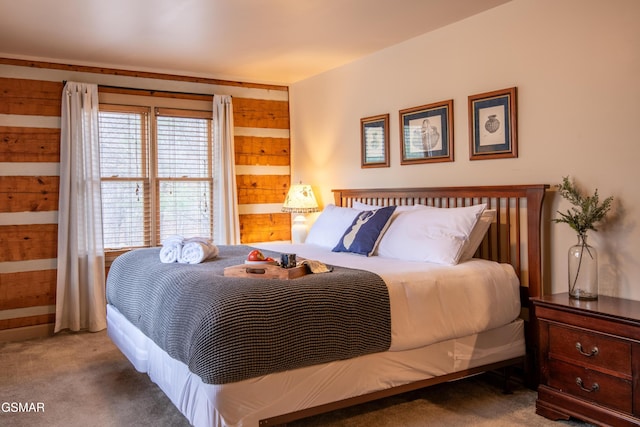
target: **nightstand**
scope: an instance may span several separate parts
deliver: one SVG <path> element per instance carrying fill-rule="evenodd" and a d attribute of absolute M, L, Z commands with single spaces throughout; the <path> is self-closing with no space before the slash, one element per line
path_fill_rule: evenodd
<path fill-rule="evenodd" d="M 592 301 L 570 299 L 567 293 L 531 299 L 537 320 L 539 352 L 539 383 L 535 412 L 552 420 L 567 419 L 571 416 L 590 423 L 621 426 L 640 425 L 640 301 L 636 301 L 604 296 Z"/>

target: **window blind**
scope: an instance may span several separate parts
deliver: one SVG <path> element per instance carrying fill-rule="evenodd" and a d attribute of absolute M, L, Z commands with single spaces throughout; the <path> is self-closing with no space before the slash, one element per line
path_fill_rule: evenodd
<path fill-rule="evenodd" d="M 101 107 L 99 115 L 100 156 L 102 183 L 103 236 L 105 249 L 114 249 L 149 246 L 151 233 L 150 214 L 148 146 L 148 108 L 140 108 L 130 107 L 126 109 L 115 106 Z"/>
<path fill-rule="evenodd" d="M 159 236 L 160 240 L 172 235 L 213 237 L 213 217 L 211 208 L 212 196 L 211 129 L 211 113 L 195 112 L 157 108 L 156 112 L 157 148 L 157 183 L 159 206 Z"/>

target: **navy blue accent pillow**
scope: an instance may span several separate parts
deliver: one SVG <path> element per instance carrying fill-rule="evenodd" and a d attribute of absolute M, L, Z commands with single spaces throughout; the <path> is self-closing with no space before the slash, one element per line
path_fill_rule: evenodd
<path fill-rule="evenodd" d="M 388 226 L 392 215 L 397 206 L 390 206 L 378 209 L 360 212 L 345 232 L 337 244 L 332 250 L 334 252 L 349 252 L 368 256 L 372 255 L 380 238 Z"/>

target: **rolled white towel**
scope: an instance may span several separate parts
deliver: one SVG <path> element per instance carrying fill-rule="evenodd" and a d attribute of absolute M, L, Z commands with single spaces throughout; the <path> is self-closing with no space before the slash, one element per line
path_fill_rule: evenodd
<path fill-rule="evenodd" d="M 166 263 L 170 263 L 177 262 L 180 258 L 181 252 L 183 247 L 184 237 L 175 235 L 166 238 L 162 243 L 162 247 L 160 251 L 160 258 L 161 262 Z"/>
<path fill-rule="evenodd" d="M 208 239 L 195 237 L 196 238 L 185 239 L 178 261 L 180 263 L 197 264 L 210 259 L 217 257 L 219 253 L 219 248 Z"/>
<path fill-rule="evenodd" d="M 177 235 L 171 235 L 167 237 L 162 241 L 162 245 L 172 245 L 177 244 L 181 245 L 183 244 L 185 240 L 183 236 Z"/>
<path fill-rule="evenodd" d="M 161 262 L 166 263 L 170 263 L 177 262 L 180 258 L 183 247 L 182 244 L 173 243 L 171 244 L 163 245 L 160 251 L 160 258 Z"/>
<path fill-rule="evenodd" d="M 183 240 L 183 242 L 184 244 L 192 242 L 200 242 L 209 245 L 213 245 L 212 240 L 208 238 L 204 237 L 191 237 Z"/>

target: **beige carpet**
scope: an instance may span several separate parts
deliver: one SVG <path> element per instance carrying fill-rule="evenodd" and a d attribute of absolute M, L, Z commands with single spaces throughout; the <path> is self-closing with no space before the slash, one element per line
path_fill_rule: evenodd
<path fill-rule="evenodd" d="M 147 375 L 138 373 L 107 337 L 105 332 L 95 333 L 64 333 L 46 339 L 0 344 L 0 425 L 33 427 L 44 426 L 184 426 L 190 425 L 157 386 L 150 381 Z M 334 427 L 350 427 L 487 426 L 548 426 L 555 427 L 576 426 L 585 427 L 589 425 L 574 420 L 567 422 L 552 422 L 535 414 L 535 392 L 516 385 L 513 394 L 504 395 L 494 376 L 484 375 L 469 379 L 437 386 L 298 421 L 289 425 L 299 427 L 325 426 Z M 45 408 L 38 412 L 11 412 L 11 402 L 33 404 L 34 409 Z"/>

